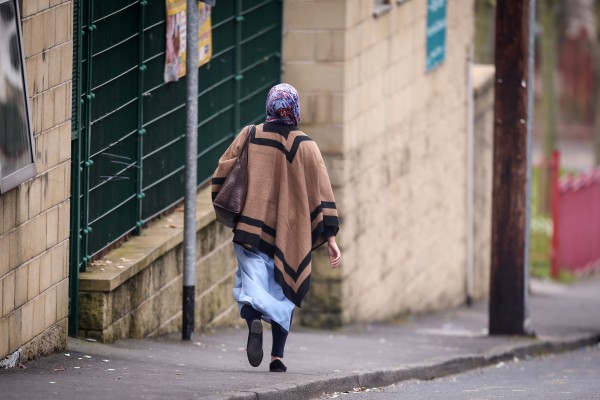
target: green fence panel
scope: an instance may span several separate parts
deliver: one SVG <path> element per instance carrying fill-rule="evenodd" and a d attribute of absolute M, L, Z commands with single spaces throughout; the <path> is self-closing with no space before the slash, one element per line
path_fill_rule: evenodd
<path fill-rule="evenodd" d="M 91 259 L 128 234 L 139 233 L 142 224 L 182 201 L 184 185 L 185 77 L 177 82 L 163 83 L 163 76 L 166 42 L 166 6 L 164 0 L 76 0 L 74 11 L 76 35 L 74 57 L 73 104 L 73 182 L 71 257 L 72 270 L 83 270 Z M 281 60 L 282 1 L 277 0 L 229 0 L 219 1 L 212 11 L 213 58 L 199 70 L 198 149 L 198 185 L 202 184 L 210 178 L 218 159 L 242 126 L 259 122 L 264 118 L 264 102 L 268 89 L 280 80 Z"/>

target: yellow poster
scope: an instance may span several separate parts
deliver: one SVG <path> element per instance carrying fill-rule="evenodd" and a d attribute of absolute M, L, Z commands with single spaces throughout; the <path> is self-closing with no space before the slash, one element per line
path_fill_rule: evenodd
<path fill-rule="evenodd" d="M 186 0 L 166 0 L 167 11 L 166 30 L 166 57 L 164 75 L 165 82 L 177 81 L 178 79 L 186 74 Z M 198 46 L 198 66 L 203 65 L 210 61 L 212 54 L 211 11 L 211 7 L 201 2 L 198 3 L 199 19 Z"/>

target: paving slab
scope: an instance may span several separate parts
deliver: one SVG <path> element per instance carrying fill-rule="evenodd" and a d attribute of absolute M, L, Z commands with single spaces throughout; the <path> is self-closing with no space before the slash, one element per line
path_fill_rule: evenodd
<path fill-rule="evenodd" d="M 24 367 L 0 370 L 0 399 L 166 399 L 308 399 L 326 392 L 350 390 L 356 387 L 377 387 L 408 379 L 429 379 L 507 360 L 569 350 L 598 342 L 600 338 L 600 278 L 594 277 L 569 286 L 536 281 L 532 282 L 529 300 L 531 323 L 537 334 L 536 338 L 487 335 L 487 304 L 483 302 L 477 304 L 410 318 L 399 323 L 351 325 L 335 331 L 324 331 L 299 328 L 290 333 L 284 361 L 288 367 L 288 373 L 268 373 L 268 356 L 260 367 L 254 368 L 247 363 L 245 348 L 247 331 L 245 327 L 223 329 L 194 335 L 192 342 L 182 342 L 178 334 L 150 339 L 120 341 L 109 345 L 71 338 L 67 352 L 28 362 Z M 270 332 L 265 330 L 265 349 L 267 356 L 271 345 Z"/>

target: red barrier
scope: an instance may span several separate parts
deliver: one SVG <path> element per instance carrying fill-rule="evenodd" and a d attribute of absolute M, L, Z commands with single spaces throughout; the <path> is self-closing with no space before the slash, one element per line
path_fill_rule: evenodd
<path fill-rule="evenodd" d="M 577 274 L 582 274 L 592 269 L 600 267 L 600 167 L 577 176 L 570 176 L 558 181 L 558 162 L 556 168 L 556 175 L 553 180 L 556 188 L 556 195 L 553 207 L 553 219 L 554 223 L 553 238 L 553 253 L 552 276 L 557 277 L 559 268 L 570 270 Z"/>
<path fill-rule="evenodd" d="M 555 150 L 552 155 L 551 169 L 552 191 L 552 197 L 551 201 L 553 221 L 551 260 L 551 275 L 553 279 L 557 279 L 559 275 L 558 248 L 560 233 L 560 222 L 558 217 L 560 198 L 560 190 L 559 186 L 560 172 L 560 153 Z"/>

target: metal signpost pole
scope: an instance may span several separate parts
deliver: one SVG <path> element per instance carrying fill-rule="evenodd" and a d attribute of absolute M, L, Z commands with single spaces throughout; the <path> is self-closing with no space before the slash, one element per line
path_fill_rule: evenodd
<path fill-rule="evenodd" d="M 184 210 L 184 256 L 183 289 L 182 336 L 182 340 L 190 340 L 194 329 L 195 299 L 195 287 L 196 275 L 195 271 L 196 257 L 196 199 L 197 177 L 197 160 L 198 82 L 198 0 L 187 0 L 186 36 L 186 49 L 187 53 L 186 62 L 187 87 L 186 92 L 186 128 L 185 151 L 185 187 Z"/>

